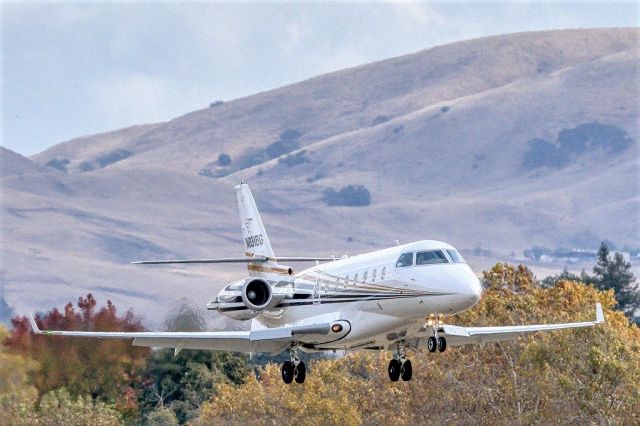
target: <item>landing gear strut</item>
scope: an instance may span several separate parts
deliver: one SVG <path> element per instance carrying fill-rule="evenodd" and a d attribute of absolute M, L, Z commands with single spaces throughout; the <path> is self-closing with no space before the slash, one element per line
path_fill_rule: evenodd
<path fill-rule="evenodd" d="M 398 381 L 401 377 L 403 381 L 407 381 L 411 380 L 412 376 L 412 365 L 410 360 L 406 358 L 406 348 L 404 344 L 398 343 L 396 351 L 393 358 L 390 362 L 388 368 L 389 377 L 391 381 Z"/>
<path fill-rule="evenodd" d="M 306 376 L 306 367 L 304 363 L 300 360 L 299 356 L 298 347 L 294 345 L 289 351 L 290 355 L 290 360 L 283 363 L 281 370 L 283 380 L 285 384 L 291 384 L 295 378 L 296 383 L 302 384 L 305 380 Z"/>
<path fill-rule="evenodd" d="M 442 325 L 442 320 L 440 317 L 437 322 L 432 318 L 428 318 L 427 325 L 431 327 L 433 331 L 433 336 L 430 336 L 427 341 L 427 349 L 433 353 L 437 351 L 442 352 L 446 350 L 447 345 L 446 340 L 444 336 L 438 336 L 438 331 Z"/>

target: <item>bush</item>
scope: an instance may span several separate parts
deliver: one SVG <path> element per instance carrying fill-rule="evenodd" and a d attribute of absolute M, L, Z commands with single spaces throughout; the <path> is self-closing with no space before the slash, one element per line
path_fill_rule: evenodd
<path fill-rule="evenodd" d="M 596 122 L 582 123 L 573 129 L 563 129 L 558 135 L 558 144 L 560 148 L 566 152 L 580 154 L 590 149 L 601 148 L 613 153 L 623 151 L 635 141 L 628 135 L 626 131 L 616 126 L 604 124 Z"/>
<path fill-rule="evenodd" d="M 294 129 L 288 129 L 281 133 L 280 139 L 270 144 L 266 147 L 262 149 L 257 149 L 253 148 L 245 153 L 239 158 L 236 161 L 236 165 L 235 170 L 240 170 L 257 165 L 291 152 L 300 148 L 300 144 L 298 140 L 302 133 Z"/>
<path fill-rule="evenodd" d="M 229 166 L 232 162 L 231 158 L 228 154 L 224 153 L 223 153 L 219 155 L 217 162 L 219 166 Z"/>
<path fill-rule="evenodd" d="M 211 108 L 222 105 L 224 102 L 221 100 L 216 100 L 211 103 L 210 103 L 209 107 Z"/>
<path fill-rule="evenodd" d="M 368 206 L 371 202 L 371 197 L 367 188 L 362 185 L 349 185 L 344 187 L 339 191 L 329 188 L 325 189 L 323 195 L 323 199 L 325 203 L 330 206 Z"/>
<path fill-rule="evenodd" d="M 82 171 L 86 172 L 91 171 L 95 169 L 95 167 L 91 162 L 87 161 L 84 161 L 79 164 L 78 168 Z"/>
<path fill-rule="evenodd" d="M 66 173 L 67 171 L 67 167 L 71 160 L 67 159 L 57 159 L 57 158 L 51 160 L 45 164 L 45 166 L 50 167 L 57 169 Z"/>
<path fill-rule="evenodd" d="M 134 154 L 132 152 L 125 149 L 119 149 L 114 151 L 100 156 L 96 158 L 96 162 L 102 167 L 105 167 L 112 164 L 127 158 Z"/>
<path fill-rule="evenodd" d="M 300 138 L 301 134 L 298 130 L 292 129 L 286 129 L 288 130 L 283 131 L 280 136 L 280 140 L 296 140 Z"/>
<path fill-rule="evenodd" d="M 538 168 L 543 166 L 561 168 L 565 166 L 569 163 L 569 155 L 554 144 L 548 141 L 540 139 L 532 139 L 527 142 L 528 146 L 528 150 L 524 154 L 522 158 L 522 164 L 525 168 L 532 169 Z"/>
<path fill-rule="evenodd" d="M 158 406 L 164 406 L 169 408 L 180 423 L 184 423 L 192 418 L 201 404 L 214 396 L 216 385 L 221 383 L 240 384 L 244 382 L 246 377 L 250 372 L 246 356 L 220 351 L 194 350 L 183 350 L 175 357 L 173 350 L 163 349 L 152 352 L 142 373 L 141 388 L 138 393 L 138 402 L 142 414 L 150 416 Z"/>
<path fill-rule="evenodd" d="M 375 117 L 372 123 L 372 126 L 375 126 L 386 122 L 390 120 L 390 119 L 388 116 L 384 115 L 379 115 Z"/>
<path fill-rule="evenodd" d="M 272 159 L 292 151 L 298 149 L 300 145 L 298 141 L 294 139 L 284 139 L 275 142 L 267 146 L 265 150 L 268 159 Z"/>
<path fill-rule="evenodd" d="M 625 130 L 615 126 L 594 122 L 587 122 L 570 129 L 564 129 L 559 132 L 555 142 L 539 139 L 531 139 L 527 142 L 528 148 L 523 155 L 522 164 L 525 168 L 533 169 L 545 166 L 549 167 L 562 168 L 569 164 L 571 158 L 585 154 L 598 149 L 602 149 L 609 153 L 615 153 L 622 152 L 635 142 Z"/>

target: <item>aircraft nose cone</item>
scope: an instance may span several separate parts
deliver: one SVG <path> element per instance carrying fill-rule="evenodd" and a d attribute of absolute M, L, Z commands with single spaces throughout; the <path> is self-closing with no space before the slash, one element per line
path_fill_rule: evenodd
<path fill-rule="evenodd" d="M 467 276 L 465 278 L 465 294 L 470 308 L 475 305 L 480 301 L 482 290 L 480 281 L 476 275 L 469 269 Z"/>

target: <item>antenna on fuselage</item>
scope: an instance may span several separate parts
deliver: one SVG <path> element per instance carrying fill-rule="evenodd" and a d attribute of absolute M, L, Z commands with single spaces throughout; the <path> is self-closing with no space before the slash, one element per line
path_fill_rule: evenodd
<path fill-rule="evenodd" d="M 400 244 L 399 240 L 397 239 L 395 240 L 396 246 L 399 246 Z"/>

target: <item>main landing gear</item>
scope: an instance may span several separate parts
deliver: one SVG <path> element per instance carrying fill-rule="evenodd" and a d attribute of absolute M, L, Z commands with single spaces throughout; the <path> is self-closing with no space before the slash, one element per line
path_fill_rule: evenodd
<path fill-rule="evenodd" d="M 433 336 L 430 336 L 427 341 L 427 348 L 431 353 L 435 353 L 436 351 L 443 352 L 446 350 L 447 345 L 446 340 L 444 336 L 438 336 L 438 331 L 442 331 L 442 316 L 440 315 L 436 322 L 435 315 L 433 315 L 428 318 L 426 326 L 431 328 L 433 331 Z"/>
<path fill-rule="evenodd" d="M 411 380 L 412 376 L 412 365 L 410 360 L 406 358 L 406 347 L 403 343 L 398 343 L 396 351 L 393 358 L 390 362 L 388 368 L 389 377 L 391 381 L 398 381 L 401 377 L 403 381 L 407 381 Z"/>
<path fill-rule="evenodd" d="M 428 338 L 427 345 L 428 350 L 433 353 L 437 351 L 441 352 L 445 351 L 447 346 L 445 337 L 439 337 L 436 335 Z"/>
<path fill-rule="evenodd" d="M 390 362 L 388 368 L 389 379 L 394 382 L 402 378 L 403 381 L 409 381 L 412 377 L 412 365 L 410 360 L 406 358 L 406 342 L 398 342 L 393 358 Z M 443 336 L 438 336 L 438 327 L 433 327 L 433 336 L 430 336 L 427 341 L 427 349 L 432 353 L 445 351 L 447 346 L 446 338 Z"/>
<path fill-rule="evenodd" d="M 299 357 L 298 347 L 293 345 L 290 351 L 290 360 L 284 362 L 281 369 L 282 377 L 285 384 L 289 384 L 293 382 L 293 380 L 300 384 L 304 383 L 306 376 L 306 368 L 304 362 L 301 361 Z"/>

